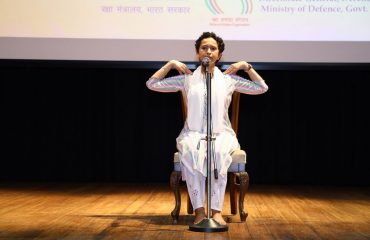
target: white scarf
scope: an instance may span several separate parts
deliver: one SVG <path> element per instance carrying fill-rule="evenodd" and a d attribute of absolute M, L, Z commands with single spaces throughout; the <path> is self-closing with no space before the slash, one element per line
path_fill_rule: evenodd
<path fill-rule="evenodd" d="M 191 76 L 189 74 L 185 81 L 185 87 L 187 102 L 188 109 L 187 116 L 187 124 L 190 131 L 202 132 L 203 116 L 206 120 L 207 113 L 204 104 L 207 99 L 205 99 L 206 95 L 204 94 L 206 90 L 205 78 L 201 71 L 201 67 L 198 67 Z M 228 91 L 230 82 L 228 80 L 228 76 L 223 74 L 217 67 L 215 67 L 211 85 L 212 89 L 211 88 L 212 119 L 213 133 L 219 133 L 223 131 L 225 126 L 225 118 L 228 117 L 227 112 L 228 106 L 225 106 L 228 95 L 229 97 Z M 227 102 L 230 103 L 230 100 Z"/>

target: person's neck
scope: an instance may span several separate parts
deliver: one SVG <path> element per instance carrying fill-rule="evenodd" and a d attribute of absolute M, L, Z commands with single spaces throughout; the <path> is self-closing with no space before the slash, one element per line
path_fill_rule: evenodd
<path fill-rule="evenodd" d="M 208 68 L 208 72 L 211 73 L 212 76 L 214 73 L 215 65 L 209 65 Z M 202 67 L 202 73 L 205 74 L 205 67 Z"/>

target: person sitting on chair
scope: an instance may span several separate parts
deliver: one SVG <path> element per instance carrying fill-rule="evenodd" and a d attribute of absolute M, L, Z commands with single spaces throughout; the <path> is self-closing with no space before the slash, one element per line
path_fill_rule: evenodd
<path fill-rule="evenodd" d="M 213 138 L 213 151 L 212 172 L 217 171 L 217 178 L 212 173 L 211 186 L 211 216 L 220 224 L 225 225 L 226 223 L 221 214 L 227 181 L 227 171 L 232 161 L 231 153 L 241 147 L 231 126 L 228 114 L 228 110 L 234 90 L 246 94 L 261 94 L 267 91 L 268 87 L 262 78 L 251 65 L 244 60 L 230 65 L 228 69 L 222 72 L 215 66 L 222 56 L 225 46 L 223 39 L 212 32 L 204 32 L 195 42 L 196 55 L 200 63 L 205 57 L 209 58 L 208 70 L 211 75 L 212 86 L 211 99 L 211 107 Z M 174 60 L 170 60 L 150 77 L 146 84 L 149 89 L 160 92 L 174 92 L 181 91 L 187 103 L 187 118 L 183 128 L 176 140 L 181 164 L 182 180 L 186 181 L 188 191 L 195 214 L 194 225 L 206 218 L 205 207 L 205 181 L 207 174 L 206 154 L 207 143 L 204 139 L 207 133 L 207 92 L 205 70 L 202 64 L 192 73 L 184 63 Z M 165 78 L 168 72 L 174 68 L 181 74 L 173 77 Z M 250 80 L 234 75 L 240 70 L 244 70 L 249 76 Z"/>

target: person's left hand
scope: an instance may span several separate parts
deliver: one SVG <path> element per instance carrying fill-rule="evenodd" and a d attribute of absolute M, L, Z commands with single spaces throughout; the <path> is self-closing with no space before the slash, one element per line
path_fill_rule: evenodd
<path fill-rule="evenodd" d="M 244 70 L 248 68 L 249 64 L 245 61 L 241 61 L 230 65 L 230 67 L 224 71 L 224 74 L 235 74 L 236 72 L 240 70 Z"/>

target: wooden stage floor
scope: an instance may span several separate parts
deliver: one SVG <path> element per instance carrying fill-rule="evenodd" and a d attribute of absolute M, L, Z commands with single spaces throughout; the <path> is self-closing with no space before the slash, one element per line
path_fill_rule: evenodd
<path fill-rule="evenodd" d="M 251 185 L 245 200 L 245 209 L 250 213 L 246 223 L 241 223 L 238 215 L 230 215 L 229 194 L 225 195 L 224 216 L 232 218 L 228 232 L 218 233 L 200 233 L 188 231 L 188 226 L 193 220 L 192 216 L 186 214 L 186 201 L 185 188 L 182 188 L 182 203 L 179 222 L 176 226 L 172 224 L 170 213 L 174 206 L 174 197 L 168 185 L 150 184 L 128 184 L 106 183 L 102 184 L 84 183 L 74 184 L 68 183 L 0 183 L 0 239 L 181 239 L 210 239 L 214 240 L 227 239 L 370 239 L 370 188 L 299 186 L 283 186 Z"/>

